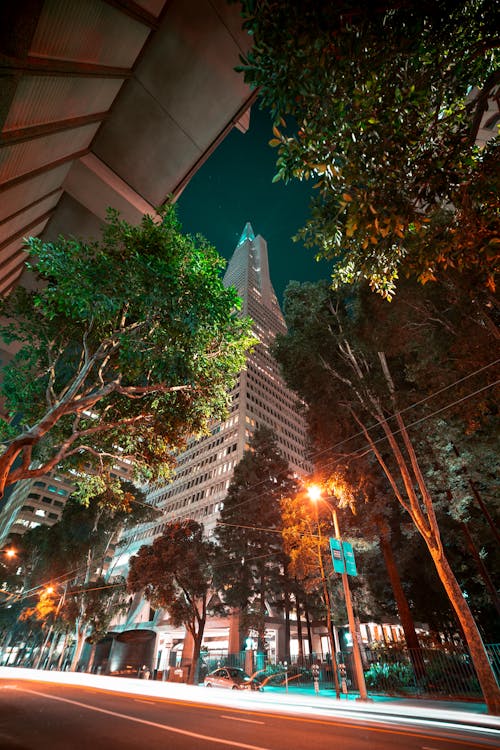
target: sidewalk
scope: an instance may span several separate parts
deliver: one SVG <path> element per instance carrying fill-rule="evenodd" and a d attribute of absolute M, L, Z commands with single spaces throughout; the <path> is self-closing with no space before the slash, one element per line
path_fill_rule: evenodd
<path fill-rule="evenodd" d="M 209 689 L 201 685 L 194 686 L 178 683 L 80 673 L 48 671 L 9 667 L 0 667 L 0 687 L 7 685 L 8 681 L 25 680 L 93 688 L 133 695 L 145 695 L 152 697 L 242 708 L 253 711 L 283 712 L 357 718 L 372 722 L 389 722 L 394 719 L 400 724 L 417 723 L 458 725 L 472 729 L 476 728 L 500 733 L 500 718 L 487 715 L 485 704 L 453 701 L 400 698 L 374 695 L 369 702 L 356 700 L 355 694 L 337 700 L 333 690 L 325 689 L 317 696 L 312 688 L 289 687 L 288 693 L 284 687 L 266 687 L 264 692 L 226 690 L 215 688 Z"/>
<path fill-rule="evenodd" d="M 477 701 L 462 701 L 450 698 L 438 698 L 393 696 L 369 693 L 370 702 L 376 703 L 406 706 L 411 706 L 420 711 L 430 708 L 461 711 L 474 714 L 487 714 L 486 703 Z M 312 687 L 303 687 L 289 686 L 288 693 L 289 697 L 300 696 L 306 697 L 313 701 L 319 698 L 327 698 L 337 705 L 351 704 L 351 702 L 359 703 L 359 693 L 342 694 L 337 702 L 334 689 L 328 688 L 322 689 L 317 697 Z M 266 692 L 274 692 L 280 694 L 287 694 L 286 688 L 275 686 L 266 687 Z"/>
<path fill-rule="evenodd" d="M 323 710 L 327 709 L 341 715 L 354 715 L 387 720 L 388 718 L 425 720 L 431 722 L 441 722 L 478 727 L 490 728 L 500 732 L 500 717 L 489 716 L 484 702 L 461 701 L 450 699 L 436 699 L 369 694 L 369 702 L 359 700 L 359 694 L 352 693 L 337 700 L 333 689 L 320 690 L 319 696 L 315 694 L 313 688 L 289 687 L 288 692 L 283 688 L 267 687 L 264 695 L 274 696 L 274 700 L 281 705 L 317 707 Z"/>

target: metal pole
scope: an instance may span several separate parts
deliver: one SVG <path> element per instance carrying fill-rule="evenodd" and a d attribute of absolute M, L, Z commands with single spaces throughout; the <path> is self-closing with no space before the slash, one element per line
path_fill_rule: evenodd
<path fill-rule="evenodd" d="M 342 574 L 342 581 L 348 618 L 349 628 L 351 633 L 353 652 L 355 671 L 360 694 L 359 699 L 365 701 L 369 700 L 367 692 L 360 650 L 358 639 L 349 584 L 345 563 L 342 544 L 336 509 L 331 508 L 332 515 L 336 539 L 341 543 L 340 546 L 344 571 Z"/>
<path fill-rule="evenodd" d="M 319 563 L 326 609 L 327 609 L 327 621 L 328 637 L 330 642 L 331 656 L 331 663 L 336 695 L 336 699 L 340 699 L 340 688 L 337 671 L 337 667 L 335 645 L 332 628 L 331 609 L 331 599 L 324 568 L 322 554 L 322 539 L 318 508 L 316 504 L 316 518 L 318 533 L 318 542 L 317 546 L 318 558 Z"/>

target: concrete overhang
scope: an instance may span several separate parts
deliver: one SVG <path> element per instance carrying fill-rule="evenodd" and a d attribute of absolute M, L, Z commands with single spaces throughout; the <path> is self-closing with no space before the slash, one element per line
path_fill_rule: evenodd
<path fill-rule="evenodd" d="M 0 6 L 0 264 L 0 294 L 7 294 L 19 281 L 24 265 L 23 237 L 36 234 L 51 241 L 60 233 L 89 239 L 97 236 L 109 205 L 119 210 L 125 219 L 136 223 L 144 213 L 153 213 L 169 196 L 178 197 L 189 180 L 234 125 L 245 130 L 254 95 L 234 68 L 250 45 L 250 37 L 242 31 L 239 4 L 217 0 L 42 0 L 4 1 Z"/>

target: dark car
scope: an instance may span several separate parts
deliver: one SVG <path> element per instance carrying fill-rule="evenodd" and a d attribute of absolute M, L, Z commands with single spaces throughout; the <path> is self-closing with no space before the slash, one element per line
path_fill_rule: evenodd
<path fill-rule="evenodd" d="M 248 675 L 243 669 L 234 667 L 220 667 L 207 675 L 204 679 L 204 685 L 207 687 L 219 687 L 236 690 L 254 690 L 263 691 L 263 687 L 259 680 Z"/>

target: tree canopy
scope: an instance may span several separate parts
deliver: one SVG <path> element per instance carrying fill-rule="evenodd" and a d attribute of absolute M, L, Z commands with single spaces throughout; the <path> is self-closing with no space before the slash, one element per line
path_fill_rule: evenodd
<path fill-rule="evenodd" d="M 282 593 L 282 571 L 284 564 L 283 542 L 281 536 L 282 522 L 280 500 L 296 491 L 297 486 L 287 462 L 279 451 L 275 435 L 271 429 L 260 425 L 254 432 L 250 442 L 250 447 L 236 466 L 225 498 L 218 525 L 216 535 L 226 562 L 218 569 L 216 578 L 225 604 L 242 610 L 242 626 L 255 629 L 262 641 L 265 628 L 266 600 L 275 603 Z"/>
<path fill-rule="evenodd" d="M 129 590 L 133 592 L 144 592 L 144 596 L 156 607 L 164 609 L 168 614 L 173 625 L 177 627 L 183 625 L 193 638 L 194 647 L 189 682 L 195 682 L 198 662 L 212 592 L 213 570 L 218 557 L 215 545 L 203 537 L 203 527 L 194 520 L 190 520 L 183 523 L 172 523 L 168 525 L 162 536 L 155 539 L 152 545 L 141 547 L 136 555 L 131 558 L 127 582 Z"/>
<path fill-rule="evenodd" d="M 224 287 L 220 274 L 224 261 L 203 238 L 183 235 L 173 207 L 163 208 L 160 221 L 146 215 L 138 226 L 132 226 L 111 211 L 100 242 L 86 243 L 72 237 L 46 243 L 36 238 L 28 238 L 29 267 L 37 274 L 38 286 L 33 291 L 20 287 L 2 303 L 1 313 L 5 318 L 0 333 L 5 341 L 16 344 L 17 353 L 4 368 L 1 392 L 9 418 L 0 421 L 3 450 L 0 460 L 0 492 L 18 479 L 43 475 L 62 462 L 81 468 L 95 463 L 100 468 L 120 460 L 129 461 L 143 479 L 166 475 L 173 460 L 173 452 L 184 444 L 185 437 L 204 430 L 208 420 L 225 415 L 229 387 L 244 365 L 246 352 L 251 343 L 249 322 L 238 314 L 240 302 L 234 289 Z"/>
<path fill-rule="evenodd" d="M 127 480 L 100 481 L 98 477 L 92 477 L 93 494 L 88 495 L 90 484 L 84 484 L 84 503 L 76 497 L 78 490 L 67 501 L 60 520 L 51 526 L 41 525 L 31 529 L 14 541 L 18 551 L 17 560 L 23 579 L 23 586 L 18 588 L 17 598 L 23 610 L 20 614 L 22 619 L 31 621 L 33 629 L 51 622 L 51 630 L 74 630 L 76 644 L 72 668 L 76 668 L 86 639 L 94 642 L 102 636 L 112 617 L 123 607 L 125 582 L 116 580 L 107 585 L 103 577 L 107 562 L 120 531 L 128 525 L 150 519 L 156 512 L 145 503 L 144 493 Z"/>
<path fill-rule="evenodd" d="M 500 182 L 498 166 L 499 139 L 497 134 L 499 73 L 498 64 L 498 9 L 491 0 L 413 0 L 367 4 L 352 0 L 339 2 L 243 0 L 244 25 L 253 36 L 253 45 L 240 65 L 247 81 L 259 90 L 260 101 L 274 116 L 274 136 L 270 143 L 278 149 L 276 179 L 314 179 L 317 196 L 312 202 L 311 217 L 299 236 L 317 250 L 317 257 L 332 260 L 334 285 L 367 279 L 372 288 L 390 298 L 399 275 L 410 272 L 424 283 L 451 268 L 463 270 L 493 290 L 498 271 L 500 224 L 498 201 Z M 484 148 L 476 142 L 481 123 L 489 127 L 492 138 Z"/>
<path fill-rule="evenodd" d="M 475 423 L 485 430 L 494 429 L 497 411 L 494 397 L 498 362 L 493 359 L 476 369 L 475 365 L 478 348 L 487 359 L 494 338 L 490 330 L 478 324 L 466 306 L 451 304 L 446 288 L 408 284 L 391 305 L 362 287 L 344 289 L 335 294 L 326 282 L 317 284 L 290 284 L 285 297 L 285 315 L 288 325 L 288 334 L 277 337 L 275 353 L 284 370 L 287 381 L 311 407 L 316 424 L 330 423 L 332 412 L 337 417 L 340 429 L 331 450 L 328 476 L 344 465 L 372 454 L 389 483 L 393 502 L 399 502 L 424 540 L 465 635 L 490 711 L 500 711 L 500 696 L 473 617 L 449 563 L 438 520 L 438 510 L 442 507 L 459 518 L 464 511 L 463 498 L 455 498 L 451 491 L 444 496 L 441 488 L 450 486 L 452 467 L 435 459 L 440 442 L 451 436 L 437 429 L 437 415 L 444 413 L 452 427 L 461 424 L 463 433 Z M 469 324 L 476 326 L 474 339 L 469 334 Z M 460 370 L 464 362 L 469 366 L 467 376 Z M 464 404 L 473 403 L 476 408 L 464 410 Z M 467 357 L 469 350 L 473 353 L 472 362 Z"/>

